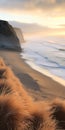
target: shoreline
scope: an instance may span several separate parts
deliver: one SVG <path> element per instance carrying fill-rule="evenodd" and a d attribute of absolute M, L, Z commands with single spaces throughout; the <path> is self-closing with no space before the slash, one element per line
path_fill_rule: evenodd
<path fill-rule="evenodd" d="M 52 78 L 52 79 L 65 86 L 65 73 L 64 69 L 65 71 L 64 67 L 65 69 L 64 63 L 65 65 L 64 56 L 64 52 L 59 50 L 61 49 L 60 48 L 62 49 L 64 45 L 64 43 L 62 47 L 60 44 L 57 43 L 56 46 L 54 42 L 54 44 L 50 44 L 52 43 L 48 41 L 45 43 L 44 39 L 43 41 L 41 40 L 37 42 L 37 39 L 36 42 L 31 40 L 32 41 L 27 42 L 29 41 L 25 42 L 27 43 L 22 45 L 23 49 L 23 53 L 21 54 L 24 59 L 26 59 L 26 63 L 28 63 L 31 67 L 32 68 L 42 73 L 42 74 Z M 55 54 L 53 53 L 56 52 Z M 47 50 L 48 48 L 48 52 Z"/>
<path fill-rule="evenodd" d="M 63 98 L 64 100 L 65 96 L 65 87 L 59 83 L 58 83 L 49 77 L 45 75 L 44 75 L 37 71 L 33 69 L 27 64 L 25 63 L 25 59 L 24 59 L 21 57 L 19 52 L 5 51 L 7 50 L 2 51 L 4 50 L 0 50 L 0 56 L 4 59 L 6 64 L 10 67 L 11 67 L 11 68 L 15 74 L 20 80 L 23 85 L 24 85 L 24 89 L 28 92 L 28 94 L 34 98 L 34 100 L 51 100 L 55 98 Z"/>
<path fill-rule="evenodd" d="M 47 70 L 42 68 L 38 66 L 34 63 L 29 60 L 26 59 L 25 62 L 26 63 L 33 69 L 36 71 L 37 71 L 44 75 L 49 77 L 55 81 L 59 83 L 65 87 L 65 80 L 55 75 L 54 75 Z M 23 59 L 24 59 L 24 58 L 23 57 Z"/>

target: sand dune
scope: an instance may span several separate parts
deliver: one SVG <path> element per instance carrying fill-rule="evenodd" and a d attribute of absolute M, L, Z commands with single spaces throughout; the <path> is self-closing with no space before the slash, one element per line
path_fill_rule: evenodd
<path fill-rule="evenodd" d="M 65 129 L 65 101 L 63 100 L 58 99 L 51 101 L 46 101 L 48 102 L 42 101 L 33 101 L 33 100 L 24 89 L 23 85 L 21 84 L 19 79 L 15 76 L 11 69 L 5 65 L 5 64 L 2 58 L 0 58 L 0 129 L 3 130 L 56 130 Z"/>

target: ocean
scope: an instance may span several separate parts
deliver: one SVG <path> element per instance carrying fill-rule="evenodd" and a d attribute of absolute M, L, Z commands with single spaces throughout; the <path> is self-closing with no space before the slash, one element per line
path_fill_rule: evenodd
<path fill-rule="evenodd" d="M 26 43 L 22 44 L 23 52 L 22 54 L 21 54 L 24 59 L 26 59 L 26 63 L 32 67 L 34 69 L 45 75 L 46 75 L 52 78 L 58 82 L 59 82 L 65 86 L 65 39 L 61 38 L 56 38 L 51 40 L 48 38 L 47 40 L 43 39 L 40 39 L 36 40 L 38 39 L 32 40 L 32 39 L 27 41 Z"/>

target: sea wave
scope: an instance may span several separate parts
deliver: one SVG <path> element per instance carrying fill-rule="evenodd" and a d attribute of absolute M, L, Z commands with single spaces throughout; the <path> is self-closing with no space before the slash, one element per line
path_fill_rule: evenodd
<path fill-rule="evenodd" d="M 57 43 L 53 41 L 53 42 L 42 40 L 41 42 L 41 38 L 40 40 L 31 41 L 27 41 L 26 43 L 22 45 L 23 49 L 24 50 L 22 54 L 21 54 L 24 59 L 26 59 L 26 61 L 32 68 L 32 63 L 39 67 L 38 69 L 41 69 L 40 68 L 44 70 L 44 69 L 48 71 L 51 75 L 57 76 L 57 77 L 62 79 L 65 80 L 65 50 L 64 52 L 65 48 L 65 44 L 59 41 L 59 44 L 57 41 Z M 37 72 L 38 71 L 40 70 L 37 70 Z M 34 68 L 36 69 L 36 67 Z"/>

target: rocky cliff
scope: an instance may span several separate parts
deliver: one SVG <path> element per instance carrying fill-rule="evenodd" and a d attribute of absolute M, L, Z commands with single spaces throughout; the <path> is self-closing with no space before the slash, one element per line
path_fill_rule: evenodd
<path fill-rule="evenodd" d="M 10 50 L 19 51 L 20 53 L 21 49 L 20 42 L 18 37 L 13 27 L 6 21 L 0 20 L 0 48 L 2 49 L 6 49 Z"/>
<path fill-rule="evenodd" d="M 18 38 L 21 44 L 22 42 L 23 44 L 24 40 L 23 35 L 21 29 L 19 28 L 14 28 L 15 31 Z"/>

